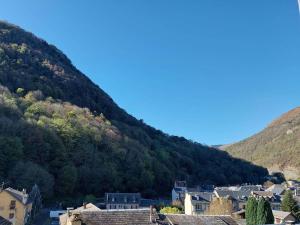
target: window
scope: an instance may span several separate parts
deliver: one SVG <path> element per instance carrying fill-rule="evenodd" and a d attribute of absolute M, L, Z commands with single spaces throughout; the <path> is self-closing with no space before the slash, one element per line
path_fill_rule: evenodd
<path fill-rule="evenodd" d="M 16 201 L 14 200 L 12 200 L 10 204 L 10 209 L 15 209 L 16 205 Z"/>
<path fill-rule="evenodd" d="M 14 213 L 10 213 L 9 215 L 9 219 L 13 219 L 14 217 Z"/>

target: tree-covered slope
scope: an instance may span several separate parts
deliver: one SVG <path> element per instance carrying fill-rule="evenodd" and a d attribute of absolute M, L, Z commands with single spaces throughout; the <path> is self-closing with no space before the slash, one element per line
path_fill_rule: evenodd
<path fill-rule="evenodd" d="M 300 108 L 296 108 L 286 113 L 274 121 L 262 131 L 255 135 L 247 139 L 232 145 L 226 146 L 225 150 L 234 156 L 245 159 L 266 167 L 272 171 L 280 171 L 284 173 L 287 178 L 297 179 L 300 178 Z"/>
<path fill-rule="evenodd" d="M 31 34 L 15 26 L 0 21 L 0 82 L 1 86 L 0 100 L 0 179 L 8 180 L 17 187 L 28 186 L 36 182 L 42 187 L 43 193 L 51 197 L 51 192 L 58 196 L 95 194 L 100 196 L 106 191 L 124 191 L 128 192 L 139 191 L 148 196 L 168 195 L 175 179 L 187 179 L 190 184 L 202 183 L 225 184 L 248 182 L 259 182 L 266 174 L 266 170 L 245 161 L 236 159 L 221 151 L 189 141 L 181 137 L 170 136 L 145 124 L 133 117 L 117 106 L 109 96 L 73 66 L 68 58 L 57 49 Z"/>

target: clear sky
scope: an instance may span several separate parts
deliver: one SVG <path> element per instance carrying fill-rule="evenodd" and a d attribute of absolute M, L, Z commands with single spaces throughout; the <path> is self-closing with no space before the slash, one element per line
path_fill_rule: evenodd
<path fill-rule="evenodd" d="M 282 113 L 300 105 L 300 18 L 296 0 L 139 0 L 1 0 L 0 14 L 1 18 L 18 25 L 34 33 L 65 52 L 75 65 L 103 89 L 123 108 L 129 113 L 153 126 L 171 134 L 179 135 L 206 144 L 231 143 L 247 137 L 257 132 Z"/>

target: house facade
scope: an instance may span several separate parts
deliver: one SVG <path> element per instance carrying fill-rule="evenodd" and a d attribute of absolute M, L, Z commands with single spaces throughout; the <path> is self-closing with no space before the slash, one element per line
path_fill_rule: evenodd
<path fill-rule="evenodd" d="M 5 188 L 7 189 L 0 190 L 0 216 L 7 220 L 7 221 L 11 222 L 12 225 L 24 225 L 28 223 L 30 215 L 32 208 L 32 202 L 31 204 L 29 200 L 29 196 L 24 189 L 22 192 L 21 192 L 11 188 Z"/>
<path fill-rule="evenodd" d="M 211 201 L 212 201 L 214 194 L 211 192 L 186 192 L 185 197 L 184 206 L 186 215 L 197 215 L 204 214 L 204 213 L 209 207 Z"/>
<path fill-rule="evenodd" d="M 105 199 L 106 209 L 138 209 L 140 206 L 141 201 L 141 197 L 140 193 L 106 193 L 105 195 Z"/>

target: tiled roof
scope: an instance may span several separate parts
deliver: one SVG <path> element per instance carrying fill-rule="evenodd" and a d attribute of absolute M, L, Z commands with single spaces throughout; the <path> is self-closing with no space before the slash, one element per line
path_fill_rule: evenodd
<path fill-rule="evenodd" d="M 140 193 L 106 193 L 105 196 L 105 200 L 106 204 L 110 204 L 108 203 L 115 204 L 132 204 L 132 203 L 136 204 L 140 204 L 141 197 Z"/>
<path fill-rule="evenodd" d="M 24 194 L 23 192 L 10 188 L 7 188 L 4 190 L 8 193 L 23 204 L 25 204 L 25 205 L 29 203 L 29 198 L 28 194 Z"/>
<path fill-rule="evenodd" d="M 0 216 L 0 225 L 12 225 L 12 223 Z"/>
<path fill-rule="evenodd" d="M 78 217 L 82 222 L 83 223 L 87 225 L 153 225 L 153 224 L 150 220 L 150 209 L 137 209 L 133 210 L 104 210 L 96 212 L 84 212 L 80 213 L 79 217 Z M 156 219 L 156 214 L 151 218 Z"/>
<path fill-rule="evenodd" d="M 175 225 L 237 225 L 237 223 L 229 216 L 195 216 L 180 214 L 174 215 L 176 214 L 167 214 L 166 217 L 165 221 L 169 221 L 171 223 Z"/>

